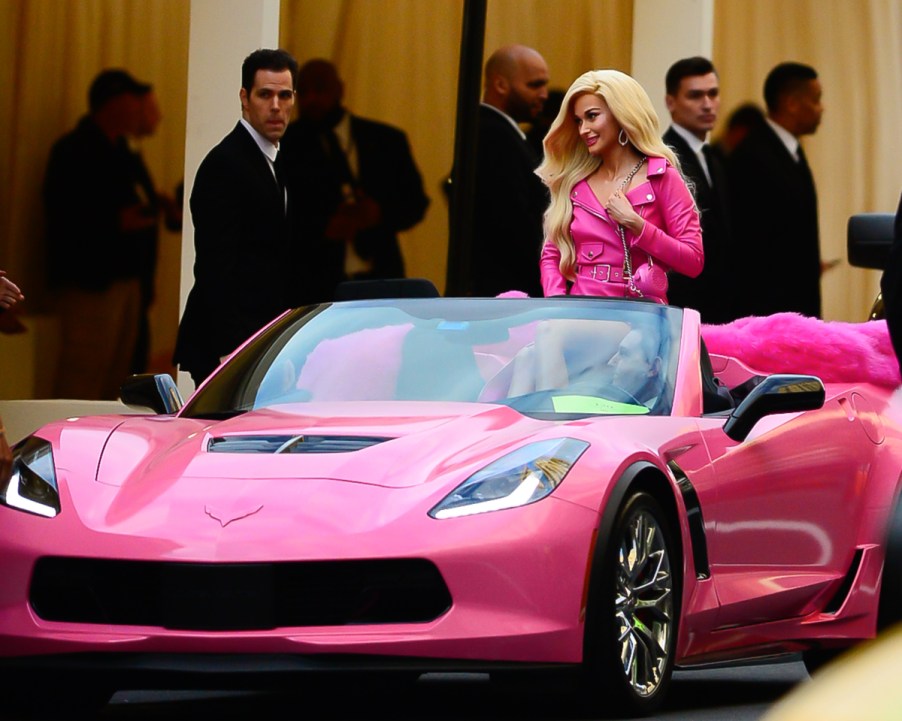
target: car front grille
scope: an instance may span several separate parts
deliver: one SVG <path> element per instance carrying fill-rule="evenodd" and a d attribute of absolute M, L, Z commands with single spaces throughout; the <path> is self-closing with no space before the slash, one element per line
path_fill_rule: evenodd
<path fill-rule="evenodd" d="M 30 590 L 30 602 L 38 617 L 50 621 L 120 625 L 153 626 L 182 630 L 240 631 L 278 628 L 362 624 L 417 623 L 432 621 L 451 607 L 451 596 L 436 566 L 424 559 L 403 559 L 227 564 L 183 563 L 47 557 L 37 561 Z"/>

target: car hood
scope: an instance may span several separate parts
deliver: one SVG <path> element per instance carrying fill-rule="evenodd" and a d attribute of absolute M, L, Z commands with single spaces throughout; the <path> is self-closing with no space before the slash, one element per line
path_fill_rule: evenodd
<path fill-rule="evenodd" d="M 38 433 L 53 444 L 63 511 L 51 528 L 59 546 L 90 556 L 105 556 L 113 542 L 122 557 L 166 557 L 197 560 L 254 560 L 262 553 L 271 559 L 352 557 L 362 551 L 387 556 L 409 553 L 411 537 L 421 540 L 453 526 L 463 525 L 481 538 L 487 526 L 509 524 L 507 514 L 484 514 L 476 524 L 437 524 L 425 513 L 468 477 L 506 453 L 534 441 L 565 436 L 592 439 L 587 464 L 557 497 L 593 509 L 604 486 L 598 482 L 624 460 L 624 443 L 637 446 L 638 419 L 616 417 L 561 421 L 531 419 L 505 406 L 473 403 L 370 402 L 366 403 L 311 403 L 254 411 L 223 421 L 162 416 L 94 417 L 51 424 Z M 281 452 L 271 438 L 340 437 L 350 450 L 330 452 L 317 442 L 303 452 Z M 642 423 L 663 428 L 673 419 L 649 418 Z"/>
<path fill-rule="evenodd" d="M 47 427 L 39 434 L 53 442 L 63 509 L 53 532 L 69 543 L 88 544 L 78 552 L 96 556 L 108 553 L 111 534 L 123 556 L 165 556 L 199 559 L 252 559 L 261 553 L 261 543 L 271 558 L 296 558 L 303 547 L 305 557 L 336 557 L 356 553 L 374 543 L 389 555 L 409 548 L 409 529 L 404 519 L 426 519 L 425 511 L 463 480 L 498 457 L 535 439 L 562 434 L 557 423 L 530 419 L 507 407 L 482 404 L 403 403 L 310 404 L 253 411 L 221 422 L 173 417 L 94 417 Z M 267 441 L 255 447 L 253 440 L 300 436 L 341 437 L 351 450 L 276 453 Z M 398 529 L 387 542 L 379 531 L 389 526 Z M 355 448 L 352 438 L 367 438 Z"/>
<path fill-rule="evenodd" d="M 174 477 L 218 479 L 327 479 L 388 487 L 405 487 L 422 484 L 455 469 L 479 468 L 504 453 L 554 429 L 554 425 L 526 417 L 506 407 L 456 403 L 328 403 L 295 405 L 251 411 L 231 419 L 217 422 L 173 418 L 164 423 L 152 418 L 128 418 L 110 433 L 96 466 L 96 481 L 110 485 L 158 480 L 168 482 Z"/>

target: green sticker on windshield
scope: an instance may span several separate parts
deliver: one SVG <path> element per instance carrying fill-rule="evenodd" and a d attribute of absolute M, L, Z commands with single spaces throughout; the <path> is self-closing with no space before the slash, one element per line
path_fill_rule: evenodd
<path fill-rule="evenodd" d="M 591 396 L 578 395 L 554 396 L 552 402 L 554 411 L 561 413 L 583 413 L 616 415 L 635 414 L 648 414 L 651 410 L 643 405 L 637 405 L 618 402 Z"/>

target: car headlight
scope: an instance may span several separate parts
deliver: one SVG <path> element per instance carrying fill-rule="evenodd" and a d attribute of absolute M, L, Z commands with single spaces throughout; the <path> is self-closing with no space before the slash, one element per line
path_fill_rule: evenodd
<path fill-rule="evenodd" d="M 586 442 L 568 438 L 563 438 L 532 443 L 502 457 L 471 476 L 429 511 L 429 516 L 438 520 L 524 506 L 544 498 L 558 486 L 579 457 L 590 445 Z"/>
<path fill-rule="evenodd" d="M 13 448 L 13 461 L 11 477 L 5 485 L 0 485 L 0 503 L 12 508 L 47 517 L 55 517 L 61 510 L 51 444 L 45 440 L 32 436 Z"/>

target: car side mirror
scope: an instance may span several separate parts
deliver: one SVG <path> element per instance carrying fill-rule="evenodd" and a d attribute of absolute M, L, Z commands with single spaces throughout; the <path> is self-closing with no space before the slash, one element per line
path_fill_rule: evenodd
<path fill-rule="evenodd" d="M 120 400 L 127 405 L 151 409 L 158 414 L 172 414 L 180 410 L 183 404 L 183 399 L 172 377 L 168 374 L 137 374 L 129 377 L 120 388 Z"/>
<path fill-rule="evenodd" d="M 767 377 L 758 384 L 731 414 L 723 428 L 727 436 L 738 443 L 747 437 L 751 430 L 763 417 L 774 414 L 812 410 L 822 408 L 825 401 L 825 389 L 822 381 L 817 376 L 788 374 L 776 374 Z"/>
<path fill-rule="evenodd" d="M 893 242 L 895 216 L 891 213 L 861 213 L 850 216 L 847 228 L 847 254 L 850 265 L 857 267 L 881 270 L 885 269 Z"/>

